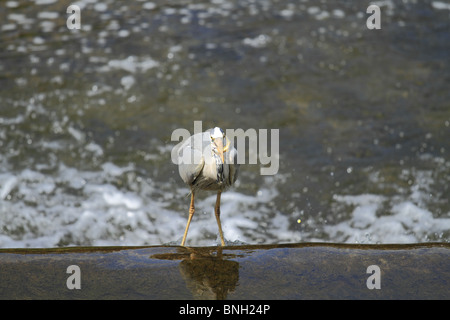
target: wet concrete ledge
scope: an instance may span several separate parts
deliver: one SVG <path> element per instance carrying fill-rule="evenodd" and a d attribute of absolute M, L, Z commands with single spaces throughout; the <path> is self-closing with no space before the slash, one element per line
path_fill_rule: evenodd
<path fill-rule="evenodd" d="M 426 299 L 450 299 L 450 245 L 442 243 L 403 245 L 349 245 L 314 243 L 304 244 L 258 245 L 219 247 L 188 247 L 166 246 L 130 247 L 75 247 L 48 249 L 0 249 L 0 299 L 227 299 Z"/>

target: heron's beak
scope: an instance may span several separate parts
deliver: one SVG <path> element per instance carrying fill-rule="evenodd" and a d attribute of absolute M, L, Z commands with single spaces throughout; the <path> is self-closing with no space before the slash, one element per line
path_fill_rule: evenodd
<path fill-rule="evenodd" d="M 223 139 L 218 138 L 218 139 L 215 140 L 216 148 L 217 146 L 217 152 L 220 157 L 222 161 L 223 164 L 224 162 L 224 158 L 223 153 L 226 151 L 223 145 Z M 228 148 L 227 145 L 226 148 Z"/>
<path fill-rule="evenodd" d="M 223 150 L 223 152 L 226 152 L 228 149 L 230 145 L 231 142 L 225 135 L 226 145 Z"/>
<path fill-rule="evenodd" d="M 216 139 L 214 142 L 217 148 L 217 153 L 220 157 L 222 161 L 223 164 L 224 162 L 224 157 L 223 153 L 227 151 L 228 151 L 231 141 L 226 137 L 223 139 L 219 139 L 221 138 Z M 223 144 L 225 138 L 226 143 L 225 147 Z"/>

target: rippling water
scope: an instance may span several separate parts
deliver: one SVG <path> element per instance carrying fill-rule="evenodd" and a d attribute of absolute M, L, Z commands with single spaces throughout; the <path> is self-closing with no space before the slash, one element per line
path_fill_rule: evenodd
<path fill-rule="evenodd" d="M 189 194 L 170 159 L 172 130 L 182 127 L 193 132 L 194 121 L 203 121 L 203 127 L 280 129 L 279 172 L 273 176 L 260 176 L 258 165 L 243 165 L 237 186 L 222 195 L 222 226 L 228 243 L 344 242 L 381 243 L 449 242 L 450 236 L 450 90 L 449 27 L 450 5 L 443 1 L 375 1 L 381 8 L 381 30 L 369 30 L 366 26 L 368 4 L 357 1 L 185 1 L 181 2 L 147 1 L 74 1 L 38 0 L 26 2 L 12 1 L 0 2 L 0 247 L 45 247 L 83 245 L 150 245 L 179 243 L 187 218 Z M 205 193 L 199 197 L 188 237 L 188 246 L 217 244 L 217 228 L 213 212 L 215 194 Z M 81 8 L 81 30 L 68 30 L 66 8 L 73 3 Z"/>

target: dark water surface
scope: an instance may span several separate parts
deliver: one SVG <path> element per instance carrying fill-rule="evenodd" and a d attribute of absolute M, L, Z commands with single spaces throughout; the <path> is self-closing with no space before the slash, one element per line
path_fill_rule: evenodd
<path fill-rule="evenodd" d="M 368 2 L 354 1 L 152 1 L 77 1 L 0 1 L 0 247 L 36 247 L 124 245 L 158 245 L 180 241 L 187 217 L 188 193 L 170 159 L 172 130 L 183 127 L 193 132 L 194 121 L 203 121 L 203 129 L 217 125 L 225 129 L 279 129 L 279 172 L 273 176 L 260 176 L 260 163 L 242 165 L 238 186 L 223 195 L 222 224 L 229 243 L 271 244 L 291 242 L 390 243 L 448 242 L 450 238 L 450 89 L 450 65 L 449 4 L 442 1 L 378 1 L 381 11 L 381 30 L 369 30 L 366 26 Z M 213 212 L 214 194 L 201 195 L 188 239 L 189 245 L 210 245 L 216 243 L 217 232 Z M 66 8 L 73 3 L 81 8 L 81 30 L 68 30 Z"/>
<path fill-rule="evenodd" d="M 219 247 L 127 247 L 32 249 L 0 249 L 0 274 L 2 281 L 0 288 L 0 299 L 217 299 L 270 299 L 446 299 L 450 298 L 450 267 L 448 263 L 450 256 L 449 244 L 381 245 L 292 244 L 288 245 L 274 245 Z M 376 274 L 367 269 L 371 266 L 378 266 L 379 277 L 376 281 L 369 277 Z M 66 270 L 75 264 L 79 268 L 77 273 Z M 67 282 L 71 285 L 78 283 L 80 288 L 69 289 Z M 378 288 L 368 288 L 373 283 L 378 283 Z M 75 281 L 73 275 L 79 275 Z"/>

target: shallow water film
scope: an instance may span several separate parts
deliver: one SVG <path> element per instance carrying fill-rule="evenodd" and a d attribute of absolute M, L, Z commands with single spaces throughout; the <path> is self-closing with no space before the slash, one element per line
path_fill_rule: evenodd
<path fill-rule="evenodd" d="M 450 5 L 443 1 L 378 1 L 381 29 L 369 29 L 366 22 L 372 15 L 366 11 L 371 2 L 351 1 L 277 1 L 273 0 L 155 1 L 107 1 L 12 0 L 0 2 L 0 248 L 180 244 L 188 213 L 189 193 L 171 159 L 172 148 L 179 142 L 171 140 L 172 131 L 182 127 L 193 133 L 194 121 L 201 121 L 204 128 L 279 130 L 279 168 L 275 175 L 260 175 L 264 162 L 242 164 L 238 184 L 222 195 L 222 225 L 227 244 L 265 244 L 315 242 L 356 243 L 395 243 L 450 242 L 450 58 Z M 195 215 L 189 230 L 187 245 L 205 246 L 218 244 L 214 212 L 215 194 L 205 192 L 197 198 Z M 72 11 L 66 12 L 70 4 L 80 8 L 79 29 L 69 29 Z"/>
<path fill-rule="evenodd" d="M 136 247 L 75 247 L 36 249 L 0 249 L 2 284 L 0 288 L 0 299 L 113 299 L 194 300 L 250 300 L 254 299 L 273 300 L 322 299 L 449 299 L 450 268 L 448 261 L 450 254 L 450 245 L 445 243 L 396 245 L 326 244 L 307 244 L 262 245 L 194 247 L 166 246 Z M 168 312 L 176 311 L 175 305 L 163 306 L 158 304 L 157 308 L 163 308 Z M 270 308 L 271 314 L 279 314 L 284 311 L 271 304 Z M 375 272 L 369 270 L 377 268 L 378 276 L 374 278 Z"/>

